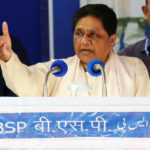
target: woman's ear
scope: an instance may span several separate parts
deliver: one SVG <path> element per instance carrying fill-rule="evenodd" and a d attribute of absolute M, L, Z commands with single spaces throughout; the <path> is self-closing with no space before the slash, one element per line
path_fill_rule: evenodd
<path fill-rule="evenodd" d="M 118 35 L 114 34 L 110 36 L 110 42 L 112 46 L 113 47 L 114 47 L 117 37 L 117 36 Z"/>

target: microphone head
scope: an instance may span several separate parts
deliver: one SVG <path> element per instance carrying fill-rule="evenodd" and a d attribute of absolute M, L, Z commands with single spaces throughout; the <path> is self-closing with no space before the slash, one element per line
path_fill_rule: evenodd
<path fill-rule="evenodd" d="M 60 69 L 61 70 L 52 74 L 58 77 L 61 77 L 65 75 L 68 69 L 67 64 L 62 60 L 57 60 L 53 62 L 50 69 L 51 69 L 51 70 L 55 68 L 53 67 L 56 67 Z"/>
<path fill-rule="evenodd" d="M 101 61 L 97 59 L 94 59 L 90 61 L 87 66 L 87 70 L 89 74 L 96 77 L 101 75 L 102 73 L 100 69 L 97 69 L 95 65 L 99 64 L 97 65 L 100 65 L 104 70 L 104 63 Z"/>

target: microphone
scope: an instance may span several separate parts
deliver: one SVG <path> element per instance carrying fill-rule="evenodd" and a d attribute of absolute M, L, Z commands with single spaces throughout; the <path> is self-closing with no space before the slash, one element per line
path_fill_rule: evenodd
<path fill-rule="evenodd" d="M 57 77 L 61 77 L 65 75 L 68 70 L 67 64 L 62 60 L 57 60 L 53 62 L 51 66 L 49 71 L 47 72 L 43 88 L 43 96 L 46 97 L 48 96 L 47 85 L 47 83 L 49 75 L 49 74 L 53 73 L 52 74 Z"/>
<path fill-rule="evenodd" d="M 91 75 L 96 77 L 102 75 L 102 81 L 103 85 L 102 92 L 102 96 L 105 97 L 107 96 L 107 92 L 106 79 L 104 68 L 104 63 L 101 61 L 97 59 L 93 59 L 95 60 L 92 60 L 88 63 L 87 68 L 88 73 Z"/>

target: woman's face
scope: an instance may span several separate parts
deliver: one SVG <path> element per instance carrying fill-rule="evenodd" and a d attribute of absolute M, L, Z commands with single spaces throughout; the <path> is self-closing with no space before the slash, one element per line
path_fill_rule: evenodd
<path fill-rule="evenodd" d="M 101 22 L 102 21 L 97 18 L 92 16 L 88 16 L 81 18 L 77 23 L 75 27 L 74 34 L 74 47 L 76 55 L 78 56 L 80 60 L 83 65 L 85 70 L 88 63 L 90 61 L 94 59 L 98 59 L 102 61 L 104 63 L 106 63 L 107 60 L 110 52 L 112 49 L 115 43 L 116 38 L 116 34 L 109 36 L 106 31 L 105 31 Z"/>

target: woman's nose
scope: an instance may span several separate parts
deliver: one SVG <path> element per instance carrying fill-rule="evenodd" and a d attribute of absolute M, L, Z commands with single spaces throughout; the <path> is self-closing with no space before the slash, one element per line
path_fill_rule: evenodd
<path fill-rule="evenodd" d="M 91 44 L 91 40 L 90 39 L 88 36 L 84 35 L 82 39 L 82 44 L 85 45 Z"/>

